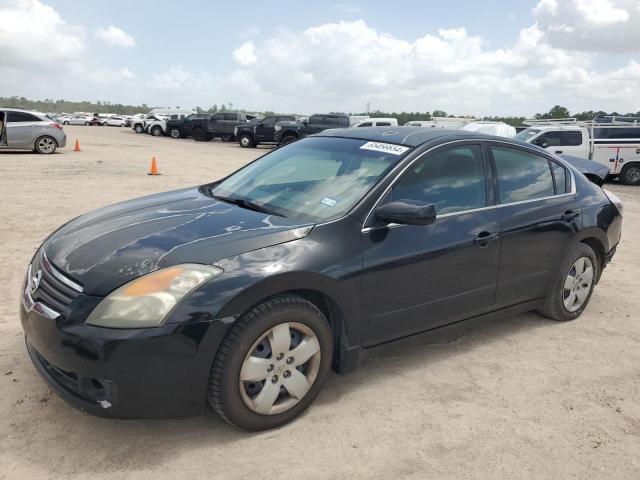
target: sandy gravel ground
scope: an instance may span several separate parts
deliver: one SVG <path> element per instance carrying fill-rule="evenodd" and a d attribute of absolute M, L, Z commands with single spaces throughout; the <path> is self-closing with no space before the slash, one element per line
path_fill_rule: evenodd
<path fill-rule="evenodd" d="M 98 478 L 111 479 L 218 478 L 331 479 L 335 478 L 488 479 L 640 479 L 640 297 L 637 293 L 640 269 L 640 189 L 609 185 L 625 202 L 624 235 L 617 256 L 605 272 L 583 317 L 572 323 L 553 323 L 532 313 L 418 338 L 373 353 L 358 372 L 345 376 L 333 375 L 315 405 L 300 419 L 280 429 L 253 435 L 229 427 L 211 411 L 202 417 L 180 421 L 117 421 L 90 417 L 68 406 L 47 388 L 27 358 L 17 312 L 18 296 L 27 262 L 45 236 L 63 222 L 86 211 L 127 198 L 187 186 L 218 178 L 260 154 L 264 150 L 242 149 L 233 144 L 204 143 L 134 134 L 130 129 L 99 127 L 67 127 L 70 145 L 78 137 L 83 151 L 75 154 L 70 146 L 53 156 L 0 152 L 0 265 L 3 287 L 0 291 L 0 478 Z M 146 176 L 152 154 L 157 156 L 162 177 Z"/>

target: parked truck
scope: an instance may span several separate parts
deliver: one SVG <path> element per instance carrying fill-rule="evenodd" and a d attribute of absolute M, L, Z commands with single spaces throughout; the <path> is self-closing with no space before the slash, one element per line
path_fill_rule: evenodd
<path fill-rule="evenodd" d="M 537 145 L 555 154 L 584 158 L 596 161 L 610 168 L 610 176 L 619 178 L 622 183 L 629 185 L 640 185 L 640 118 L 630 117 L 607 116 L 597 118 L 590 122 L 582 122 L 574 118 L 541 120 L 528 120 L 524 122 L 529 127 L 516 135 L 516 139 Z"/>
<path fill-rule="evenodd" d="M 220 112 L 204 118 L 193 119 L 191 123 L 191 134 L 196 141 L 209 141 L 218 136 L 224 140 L 231 141 L 235 139 L 234 132 L 235 127 L 242 125 L 252 120 L 259 118 L 259 116 L 242 112 Z"/>
<path fill-rule="evenodd" d="M 278 144 L 285 144 L 296 140 L 325 130 L 339 128 L 348 128 L 352 124 L 350 117 L 345 114 L 313 114 L 308 119 L 297 122 L 280 122 L 275 125 L 275 130 L 274 141 Z"/>

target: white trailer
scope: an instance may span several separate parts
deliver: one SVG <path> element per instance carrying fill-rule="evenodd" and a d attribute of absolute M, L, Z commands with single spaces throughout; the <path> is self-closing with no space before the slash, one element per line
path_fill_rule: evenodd
<path fill-rule="evenodd" d="M 537 145 L 555 154 L 569 155 L 593 160 L 609 167 L 612 176 L 619 177 L 620 181 L 629 185 L 640 185 L 640 118 L 629 117 L 608 116 L 598 118 L 591 122 L 582 122 L 574 118 L 541 120 L 528 120 L 523 123 L 529 127 L 515 136 L 516 139 Z"/>

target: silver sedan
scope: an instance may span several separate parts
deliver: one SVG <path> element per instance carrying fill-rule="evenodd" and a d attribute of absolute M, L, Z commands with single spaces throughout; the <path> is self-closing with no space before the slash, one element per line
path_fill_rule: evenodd
<path fill-rule="evenodd" d="M 61 125 L 42 113 L 12 108 L 0 108 L 0 149 L 9 149 L 32 150 L 38 153 L 49 154 L 66 145 L 66 135 Z"/>

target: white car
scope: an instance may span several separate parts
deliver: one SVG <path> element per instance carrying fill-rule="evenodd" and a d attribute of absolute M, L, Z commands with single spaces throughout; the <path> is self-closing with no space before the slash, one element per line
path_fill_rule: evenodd
<path fill-rule="evenodd" d="M 126 119 L 122 117 L 111 117 L 104 119 L 103 125 L 109 126 L 113 126 L 122 127 L 126 126 Z"/>
<path fill-rule="evenodd" d="M 85 116 L 75 115 L 70 115 L 66 116 L 60 117 L 59 121 L 64 125 L 84 125 L 89 126 L 91 123 L 91 118 Z"/>
<path fill-rule="evenodd" d="M 356 128 L 363 127 L 381 127 L 398 126 L 398 122 L 396 118 L 369 118 L 360 122 L 355 125 Z"/>

